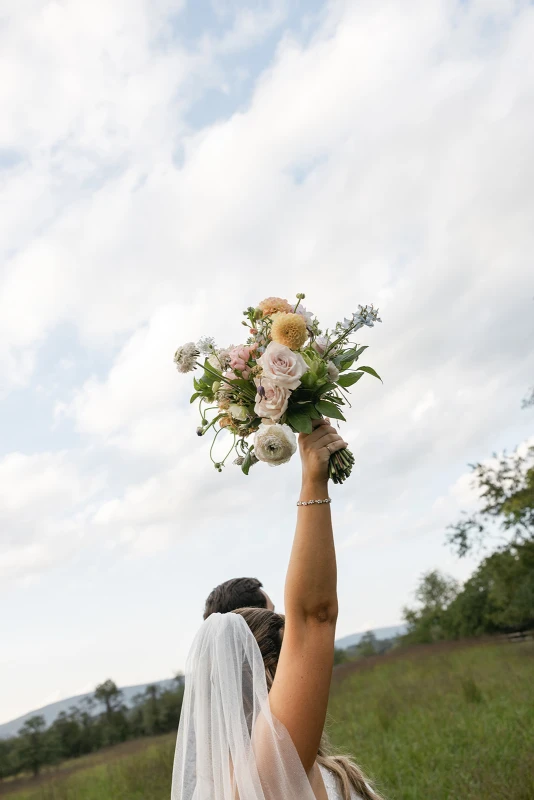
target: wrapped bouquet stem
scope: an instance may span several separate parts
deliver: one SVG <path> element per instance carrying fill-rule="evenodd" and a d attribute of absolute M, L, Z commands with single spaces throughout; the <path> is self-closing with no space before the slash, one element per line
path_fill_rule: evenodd
<path fill-rule="evenodd" d="M 177 349 L 174 360 L 179 372 L 186 373 L 200 368 L 200 376 L 193 379 L 194 388 L 191 403 L 198 401 L 201 419 L 197 432 L 200 437 L 212 432 L 214 437 L 210 453 L 215 467 L 220 471 L 229 457 L 234 454 L 234 461 L 246 475 L 252 466 L 260 460 L 274 466 L 288 462 L 296 450 L 296 433 L 311 433 L 313 420 L 323 417 L 344 421 L 343 407 L 349 404 L 349 390 L 366 374 L 381 379 L 371 366 L 358 366 L 358 360 L 366 348 L 353 341 L 354 334 L 364 326 L 371 327 L 380 320 L 373 306 L 359 306 L 357 312 L 323 332 L 316 317 L 301 305 L 304 294 L 298 294 L 295 305 L 282 298 L 270 297 L 245 311 L 242 323 L 249 331 L 244 344 L 219 349 L 211 337 L 202 338 L 198 343 L 190 342 Z M 350 474 L 354 461 L 352 453 L 347 449 L 332 454 L 329 465 L 330 478 L 336 483 L 342 483 Z M 215 442 L 223 431 L 232 436 L 230 446 L 222 459 L 213 458 Z"/>

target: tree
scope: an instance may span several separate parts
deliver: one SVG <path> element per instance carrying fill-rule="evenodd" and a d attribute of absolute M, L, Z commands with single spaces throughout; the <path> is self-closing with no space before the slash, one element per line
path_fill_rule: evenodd
<path fill-rule="evenodd" d="M 153 684 L 146 687 L 144 695 L 144 721 L 145 733 L 150 736 L 158 734 L 162 732 L 160 717 L 159 699 L 160 693 L 157 686 Z"/>
<path fill-rule="evenodd" d="M 46 723 L 44 717 L 40 715 L 35 715 L 28 719 L 19 731 L 19 736 L 21 740 L 21 753 L 25 767 L 30 769 L 36 778 L 46 760 L 46 750 L 44 732 L 46 727 Z"/>
<path fill-rule="evenodd" d="M 534 386 L 532 387 L 531 387 L 529 391 L 525 397 L 522 401 L 522 408 L 525 409 L 534 406 Z"/>
<path fill-rule="evenodd" d="M 334 666 L 336 666 L 347 662 L 350 659 L 346 650 L 342 648 L 334 648 Z"/>
<path fill-rule="evenodd" d="M 422 575 L 414 595 L 420 607 L 413 609 L 404 607 L 403 616 L 409 628 L 405 640 L 417 643 L 428 643 L 448 638 L 446 611 L 459 593 L 459 584 L 454 578 L 444 575 L 436 569 Z"/>
<path fill-rule="evenodd" d="M 113 681 L 109 679 L 96 687 L 94 694 L 96 700 L 104 704 L 105 708 L 105 725 L 102 729 L 101 744 L 113 744 L 119 741 L 123 741 L 128 738 L 128 724 L 126 716 L 126 710 L 122 703 L 122 693 Z"/>
<path fill-rule="evenodd" d="M 371 631 L 367 631 L 362 637 L 356 648 L 358 655 L 365 657 L 371 656 L 376 654 L 378 650 L 378 643 L 375 634 Z"/>
<path fill-rule="evenodd" d="M 110 721 L 114 711 L 118 709 L 121 704 L 122 697 L 122 693 L 120 690 L 112 680 L 108 679 L 96 687 L 94 694 L 95 699 L 105 705 L 105 712 L 109 722 Z"/>
<path fill-rule="evenodd" d="M 505 535 L 504 544 L 513 543 L 517 544 L 534 539 L 534 446 L 530 446 L 524 454 L 517 449 L 512 455 L 495 456 L 493 462 L 470 465 L 474 473 L 474 483 L 479 490 L 482 507 L 472 515 L 465 514 L 462 520 L 449 527 L 448 541 L 456 550 L 459 556 L 463 557 L 476 546 L 483 547 L 495 533 L 496 529 L 500 529 Z"/>

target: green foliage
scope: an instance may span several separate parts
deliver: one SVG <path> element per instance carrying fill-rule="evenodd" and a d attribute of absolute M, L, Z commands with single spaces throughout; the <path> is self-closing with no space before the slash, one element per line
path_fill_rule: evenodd
<path fill-rule="evenodd" d="M 363 657 L 369 657 L 378 653 L 378 643 L 376 637 L 372 631 L 367 631 L 362 637 L 356 648 L 358 654 Z"/>
<path fill-rule="evenodd" d="M 136 696 L 132 708 L 126 708 L 122 701 L 122 694 L 113 681 L 107 680 L 96 688 L 94 695 L 84 700 L 81 706 L 73 706 L 66 712 L 62 712 L 48 729 L 42 716 L 34 716 L 27 720 L 17 736 L 7 740 L 0 740 L 0 780 L 28 772 L 37 775 L 47 767 L 98 752 L 101 748 L 141 737 L 149 737 L 176 730 L 178 725 L 183 697 L 183 676 L 177 675 L 174 688 L 162 690 L 156 685 L 148 686 L 143 694 Z M 105 710 L 98 714 L 99 706 Z"/>
<path fill-rule="evenodd" d="M 47 759 L 47 743 L 44 734 L 46 726 L 45 719 L 40 715 L 35 715 L 27 720 L 19 732 L 19 749 L 20 766 L 31 771 L 35 777 L 39 774 L 41 768 Z"/>
<path fill-rule="evenodd" d="M 250 469 L 253 464 L 253 451 L 254 447 L 252 445 L 247 451 L 242 465 L 241 466 L 242 472 L 246 475 L 248 475 Z"/>
<path fill-rule="evenodd" d="M 464 515 L 460 521 L 449 527 L 448 541 L 462 557 L 475 548 L 484 546 L 490 541 L 497 528 L 509 536 L 512 542 L 521 542 L 534 538 L 534 447 L 530 447 L 524 455 L 517 451 L 509 456 L 505 454 L 488 464 L 479 463 L 470 466 L 475 474 L 473 482 L 479 492 L 482 508 L 473 515 Z"/>
<path fill-rule="evenodd" d="M 349 656 L 346 650 L 342 648 L 335 648 L 334 653 L 334 666 L 340 665 L 349 661 Z"/>
<path fill-rule="evenodd" d="M 371 367 L 367 366 L 362 366 L 357 368 L 359 371 L 364 372 L 375 377 L 382 382 L 382 380 L 378 373 Z"/>
<path fill-rule="evenodd" d="M 452 578 L 443 575 L 436 569 L 423 575 L 415 592 L 415 597 L 419 604 L 415 609 L 403 608 L 403 615 L 408 627 L 406 641 L 417 643 L 429 643 L 448 638 L 448 630 L 446 620 L 446 611 L 459 592 L 459 583 Z"/>
<path fill-rule="evenodd" d="M 365 345 L 360 347 L 342 351 L 341 353 L 332 359 L 334 363 L 339 369 L 342 372 L 350 368 L 354 362 L 355 362 L 368 346 Z"/>
<path fill-rule="evenodd" d="M 286 419 L 287 423 L 297 432 L 308 433 L 312 433 L 312 422 L 310 416 L 298 406 L 294 406 L 287 411 Z"/>
<path fill-rule="evenodd" d="M 534 628 L 534 541 L 528 541 L 521 544 L 511 544 L 484 559 L 460 590 L 457 583 L 436 571 L 424 575 L 415 595 L 420 605 L 415 609 L 404 608 L 403 614 L 408 626 L 407 641 L 419 643 L 478 636 Z"/>
<path fill-rule="evenodd" d="M 534 386 L 530 388 L 530 389 L 525 397 L 522 401 L 522 409 L 526 409 L 534 406 Z"/>
<path fill-rule="evenodd" d="M 350 387 L 363 377 L 364 372 L 358 371 L 360 372 L 354 372 L 342 375 L 340 375 L 337 381 L 338 384 L 343 387 L 346 388 Z"/>
<path fill-rule="evenodd" d="M 320 399 L 315 405 L 316 409 L 324 416 L 325 416 L 345 421 L 345 418 L 339 408 L 332 402 L 326 400 Z"/>

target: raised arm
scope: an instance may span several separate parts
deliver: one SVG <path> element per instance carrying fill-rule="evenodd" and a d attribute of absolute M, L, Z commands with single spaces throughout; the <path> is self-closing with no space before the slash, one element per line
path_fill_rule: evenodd
<path fill-rule="evenodd" d="M 305 769 L 308 773 L 315 763 L 324 726 L 333 664 L 335 629 L 337 617 L 337 569 L 329 504 L 312 504 L 298 507 L 296 531 L 286 580 L 285 595 L 286 621 L 282 648 L 275 679 L 270 694 L 270 704 L 273 715 L 283 723 L 291 736 Z M 300 499 L 304 501 L 328 498 L 328 463 L 331 453 L 344 448 L 346 444 L 329 422 L 322 420 L 316 422 L 312 434 L 300 434 L 299 445 L 302 464 L 302 484 Z"/>

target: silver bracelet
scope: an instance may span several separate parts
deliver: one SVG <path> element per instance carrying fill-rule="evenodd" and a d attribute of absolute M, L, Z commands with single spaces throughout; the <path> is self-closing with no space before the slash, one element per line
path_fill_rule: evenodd
<path fill-rule="evenodd" d="M 330 504 L 331 502 L 331 498 L 327 497 L 329 498 L 323 499 L 312 500 L 306 501 L 297 501 L 296 505 L 299 506 L 305 506 L 315 504 Z"/>

